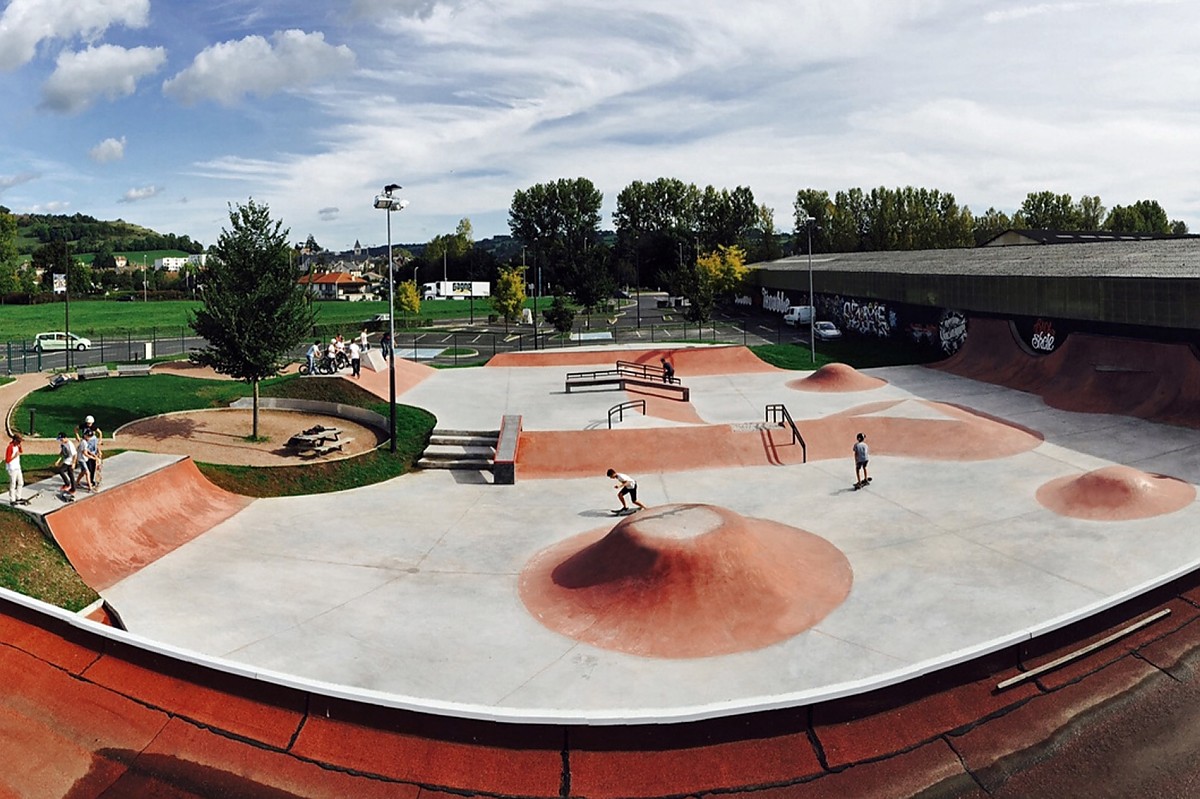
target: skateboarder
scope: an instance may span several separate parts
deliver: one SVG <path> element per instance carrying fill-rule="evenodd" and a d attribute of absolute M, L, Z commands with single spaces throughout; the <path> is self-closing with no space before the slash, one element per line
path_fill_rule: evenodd
<path fill-rule="evenodd" d="M 661 361 L 663 372 L 663 383 L 669 383 L 673 382 L 675 371 L 674 367 L 666 358 L 662 358 Z"/>
<path fill-rule="evenodd" d="M 10 442 L 6 448 L 5 463 L 10 482 L 9 491 L 10 501 L 14 504 L 19 503 L 22 499 L 21 493 L 24 486 L 23 475 L 20 458 L 23 451 L 22 444 L 22 437 L 20 433 L 13 431 Z"/>
<path fill-rule="evenodd" d="M 855 463 L 856 477 L 855 490 L 863 487 L 869 483 L 871 479 L 868 475 L 869 448 L 866 442 L 866 434 L 859 432 L 856 437 L 856 442 L 853 446 L 853 452 Z"/>
<path fill-rule="evenodd" d="M 626 501 L 626 495 L 638 508 L 645 509 L 648 507 L 637 499 L 637 482 L 631 477 L 625 474 L 617 472 L 610 468 L 606 473 L 608 477 L 617 481 L 616 486 L 618 498 L 622 506 L 621 511 L 628 511 L 629 507 Z"/>
<path fill-rule="evenodd" d="M 90 429 L 85 429 L 80 443 L 78 447 L 79 471 L 79 478 L 82 478 L 90 492 L 95 492 L 98 484 L 97 471 L 101 456 L 99 448 L 99 437 Z"/>
<path fill-rule="evenodd" d="M 63 480 L 62 492 L 74 496 L 76 489 L 75 477 L 74 472 L 77 459 L 77 450 L 72 440 L 68 438 L 64 431 L 57 434 L 57 440 L 60 447 L 60 454 L 55 466 L 56 471 Z"/>

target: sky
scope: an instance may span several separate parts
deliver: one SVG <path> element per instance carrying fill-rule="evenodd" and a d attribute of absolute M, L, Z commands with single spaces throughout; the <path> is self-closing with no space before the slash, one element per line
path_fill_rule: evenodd
<path fill-rule="evenodd" d="M 302 242 L 310 235 L 331 251 L 386 242 L 387 214 L 371 204 L 384 184 L 399 183 L 409 207 L 390 216 L 393 242 L 425 242 L 470 218 L 476 239 L 506 233 L 513 192 L 560 178 L 587 177 L 604 195 L 602 227 L 611 228 L 616 196 L 628 183 L 670 177 L 702 187 L 750 186 L 758 202 L 772 208 L 777 230 L 791 231 L 797 190 L 917 186 L 949 192 L 979 215 L 991 206 L 1011 214 L 1031 191 L 1100 196 L 1106 208 L 1151 198 L 1200 233 L 1200 186 L 1194 168 L 1200 136 L 1200 4 L 1191 0 L 1047 0 L 1043 2 L 952 0 L 603 0 L 265 0 L 7 0 L 0 15 L 0 202 L 15 213 L 73 213 L 127 221 L 212 244 L 229 223 L 229 204 L 260 201 Z"/>

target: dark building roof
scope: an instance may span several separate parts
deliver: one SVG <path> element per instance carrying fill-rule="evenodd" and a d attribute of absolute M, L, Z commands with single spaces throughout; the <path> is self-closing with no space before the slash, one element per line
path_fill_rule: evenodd
<path fill-rule="evenodd" d="M 983 242 L 980 246 L 1044 245 L 1049 244 L 1075 244 L 1122 241 L 1138 241 L 1187 238 L 1198 238 L 1191 235 L 1158 234 L 1105 231 L 1074 231 L 1015 229 L 1010 228 Z"/>

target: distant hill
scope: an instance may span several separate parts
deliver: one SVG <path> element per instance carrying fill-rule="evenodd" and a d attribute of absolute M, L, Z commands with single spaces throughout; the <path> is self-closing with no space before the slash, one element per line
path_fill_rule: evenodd
<path fill-rule="evenodd" d="M 163 234 L 119 219 L 115 221 L 103 221 L 79 213 L 72 215 L 30 214 L 14 214 L 17 224 L 17 248 L 20 255 L 27 256 L 44 244 L 57 241 L 64 241 L 70 244 L 72 252 L 80 255 L 99 252 L 102 248 L 114 252 L 140 252 L 158 250 L 180 251 L 184 253 L 201 253 L 205 249 L 201 243 L 193 241 L 187 235 Z"/>

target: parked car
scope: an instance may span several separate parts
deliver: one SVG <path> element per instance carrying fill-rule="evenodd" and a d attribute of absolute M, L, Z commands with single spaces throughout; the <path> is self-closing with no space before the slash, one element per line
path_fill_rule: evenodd
<path fill-rule="evenodd" d="M 792 326 L 801 325 L 807 325 L 812 318 L 813 307 L 807 306 L 791 306 L 784 312 L 783 319 L 784 323 Z"/>
<path fill-rule="evenodd" d="M 813 333 L 816 338 L 823 341 L 827 341 L 842 338 L 842 333 L 832 322 L 826 321 L 817 321 L 813 327 Z"/>
<path fill-rule="evenodd" d="M 34 350 L 39 352 L 72 349 L 80 351 L 89 350 L 93 344 L 90 340 L 76 335 L 62 332 L 46 332 L 37 334 L 34 341 Z"/>

